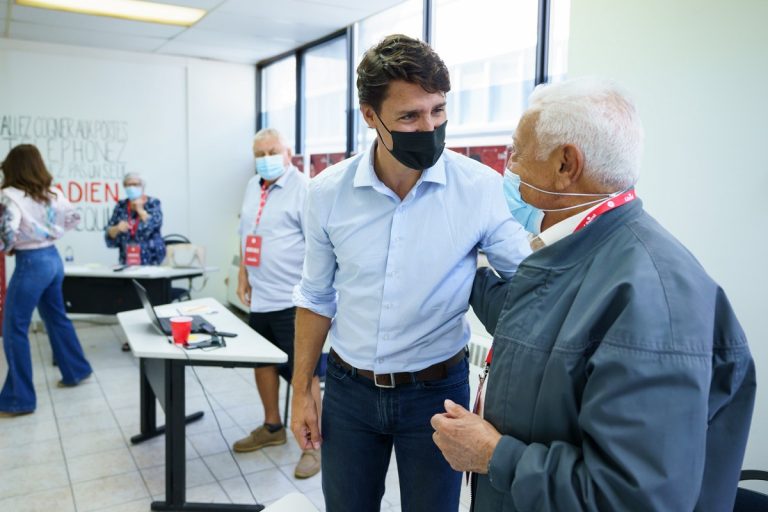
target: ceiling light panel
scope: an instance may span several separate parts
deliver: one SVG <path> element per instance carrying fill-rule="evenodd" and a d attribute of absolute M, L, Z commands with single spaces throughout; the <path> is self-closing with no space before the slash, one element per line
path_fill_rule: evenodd
<path fill-rule="evenodd" d="M 14 0 L 17 5 L 100 16 L 105 16 L 145 22 L 184 26 L 191 26 L 201 19 L 207 12 L 202 9 L 138 0 Z"/>

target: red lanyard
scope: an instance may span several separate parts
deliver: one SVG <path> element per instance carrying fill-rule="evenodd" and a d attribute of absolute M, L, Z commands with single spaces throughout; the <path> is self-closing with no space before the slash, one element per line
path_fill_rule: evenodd
<path fill-rule="evenodd" d="M 636 199 L 636 196 L 634 188 L 630 188 L 630 189 L 613 198 L 610 199 L 600 204 L 595 210 L 591 212 L 578 224 L 574 230 L 575 233 L 589 224 L 601 215 L 618 207 L 626 204 Z"/>
<path fill-rule="evenodd" d="M 630 189 L 615 197 L 608 200 L 601 204 L 578 224 L 574 230 L 576 232 L 582 229 L 593 221 L 599 216 L 620 206 L 622 206 L 636 199 L 637 197 L 634 188 L 630 188 Z M 491 347 L 486 358 L 486 369 L 489 370 L 493 355 L 493 345 Z"/>
<path fill-rule="evenodd" d="M 264 209 L 269 192 L 268 188 L 269 186 L 266 180 L 263 180 L 261 188 L 261 195 L 259 209 L 256 218 L 255 222 L 255 226 L 258 226 Z"/>
<path fill-rule="evenodd" d="M 139 223 L 140 222 L 138 212 L 137 212 L 135 220 L 131 218 L 131 201 L 129 200 L 127 204 L 127 221 L 129 225 L 131 239 L 135 238 L 135 235 L 137 231 Z"/>

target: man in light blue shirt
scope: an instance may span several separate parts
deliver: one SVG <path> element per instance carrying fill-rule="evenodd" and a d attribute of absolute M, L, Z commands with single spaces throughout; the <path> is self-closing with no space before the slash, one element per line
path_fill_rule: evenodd
<path fill-rule="evenodd" d="M 249 452 L 268 446 L 286 444 L 286 431 L 282 424 L 279 412 L 279 375 L 290 383 L 292 374 L 295 310 L 291 298 L 293 288 L 300 280 L 305 251 L 303 207 L 307 192 L 308 179 L 291 164 L 290 151 L 276 130 L 267 128 L 259 131 L 254 137 L 253 148 L 257 173 L 248 183 L 240 216 L 241 257 L 237 292 L 240 299 L 250 309 L 249 326 L 288 354 L 288 363 L 281 365 L 263 365 L 255 368 L 256 385 L 264 407 L 264 423 L 244 438 L 235 442 L 233 448 L 236 452 Z M 308 478 L 320 471 L 320 455 L 318 450 L 308 449 L 303 453 L 293 473 L 298 478 Z M 312 391 L 319 401 L 320 395 L 319 379 L 315 377 L 312 381 Z"/>
<path fill-rule="evenodd" d="M 332 167 L 311 182 L 305 214 L 307 251 L 301 282 L 293 294 L 297 308 L 296 355 L 292 427 L 301 447 L 323 449 L 323 489 L 328 511 L 378 511 L 384 491 L 384 480 L 393 446 L 396 452 L 403 510 L 457 510 L 461 475 L 450 468 L 432 441 L 429 421 L 447 398 L 468 404 L 468 368 L 464 349 L 471 335 L 465 317 L 479 249 L 483 249 L 494 267 L 503 277 L 510 277 L 530 250 L 525 233 L 506 208 L 500 175 L 476 161 L 443 149 L 446 123 L 445 93 L 451 88 L 447 70 L 437 54 L 424 43 L 401 35 L 388 37 L 367 52 L 358 68 L 358 89 L 363 117 L 379 136 L 369 150 Z M 310 392 L 312 372 L 329 331 L 331 347 L 323 408 L 322 440 L 317 418 L 319 405 Z"/>

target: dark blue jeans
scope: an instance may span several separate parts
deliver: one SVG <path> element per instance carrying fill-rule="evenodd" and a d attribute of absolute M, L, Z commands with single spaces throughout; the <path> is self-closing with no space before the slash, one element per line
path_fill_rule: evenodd
<path fill-rule="evenodd" d="M 54 246 L 41 249 L 16 251 L 15 268 L 7 290 L 3 320 L 3 344 L 8 367 L 8 373 L 0 395 L 0 411 L 11 412 L 30 412 L 36 408 L 36 397 L 33 382 L 31 355 L 28 334 L 33 311 L 37 307 L 47 331 L 53 354 L 65 384 L 74 385 L 91 374 L 92 369 L 85 357 L 71 321 L 66 316 L 62 295 L 63 267 L 59 254 Z"/>
<path fill-rule="evenodd" d="M 469 401 L 468 366 L 466 358 L 450 369 L 446 379 L 402 385 L 392 389 L 379 388 L 370 380 L 343 368 L 329 355 L 322 413 L 322 484 L 327 512 L 371 512 L 379 510 L 385 487 L 385 478 L 394 446 L 399 478 L 402 512 L 449 512 L 458 510 L 461 479 L 461 474 L 451 469 L 432 439 L 431 416 L 444 411 L 444 400 L 448 398 L 466 407 Z"/>

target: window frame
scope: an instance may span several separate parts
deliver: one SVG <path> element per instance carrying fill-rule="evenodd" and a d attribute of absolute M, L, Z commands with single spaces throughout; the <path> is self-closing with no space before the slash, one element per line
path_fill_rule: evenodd
<path fill-rule="evenodd" d="M 355 43 L 357 32 L 357 22 L 308 43 L 258 62 L 255 67 L 256 77 L 256 131 L 264 128 L 264 114 L 261 101 L 263 80 L 262 71 L 270 65 L 287 57 L 294 56 L 296 65 L 296 101 L 294 154 L 303 155 L 305 149 L 306 127 L 306 98 L 305 94 L 306 74 L 305 55 L 307 51 L 339 38 L 345 38 L 347 50 L 346 146 L 345 153 L 348 158 L 355 152 L 357 133 L 357 105 L 354 105 L 355 70 L 354 65 L 356 53 Z M 534 86 L 548 82 L 549 78 L 548 62 L 549 58 L 551 26 L 550 22 L 551 0 L 538 0 L 537 38 Z M 434 0 L 423 0 L 423 22 L 422 39 L 429 44 L 433 44 L 434 24 Z"/>

